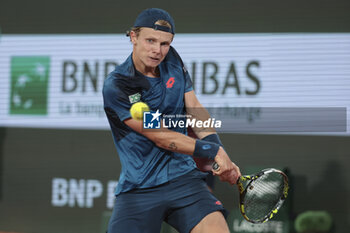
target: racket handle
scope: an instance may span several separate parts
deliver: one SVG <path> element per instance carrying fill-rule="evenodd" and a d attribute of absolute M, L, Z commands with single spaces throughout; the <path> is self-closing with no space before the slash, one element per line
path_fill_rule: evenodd
<path fill-rule="evenodd" d="M 212 168 L 214 171 L 218 171 L 220 168 L 220 166 L 215 162 L 212 164 Z M 239 187 L 240 189 L 240 184 L 239 186 L 240 180 L 242 176 L 240 176 L 240 178 L 239 176 L 236 182 L 236 183 Z M 241 192 L 241 189 L 240 190 Z"/>
<path fill-rule="evenodd" d="M 219 166 L 215 161 L 212 165 L 212 169 L 215 171 L 219 170 L 220 167 Z"/>

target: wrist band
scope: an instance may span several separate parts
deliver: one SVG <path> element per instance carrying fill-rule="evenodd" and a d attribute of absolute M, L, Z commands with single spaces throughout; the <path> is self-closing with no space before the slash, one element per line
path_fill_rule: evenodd
<path fill-rule="evenodd" d="M 203 157 L 211 159 L 214 159 L 220 147 L 221 146 L 215 143 L 197 139 L 196 141 L 195 148 L 194 153 L 193 151 L 193 156 L 198 157 Z"/>
<path fill-rule="evenodd" d="M 203 138 L 202 139 L 202 140 L 207 141 L 213 142 L 218 144 L 223 147 L 223 145 L 218 135 L 219 134 L 213 133 L 215 134 L 211 134 Z"/>

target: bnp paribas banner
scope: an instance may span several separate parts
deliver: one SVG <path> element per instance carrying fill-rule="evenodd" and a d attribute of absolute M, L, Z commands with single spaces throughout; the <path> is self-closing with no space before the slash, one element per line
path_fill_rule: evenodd
<path fill-rule="evenodd" d="M 287 34 L 177 34 L 172 44 L 180 54 L 191 76 L 196 94 L 203 105 L 207 107 L 215 120 L 223 120 L 216 130 L 223 132 L 294 133 L 349 134 L 348 120 L 350 103 L 350 33 L 333 34 L 319 33 L 307 34 Z M 0 126 L 11 127 L 35 127 L 97 129 L 109 129 L 103 108 L 102 91 L 104 79 L 113 69 L 130 55 L 132 48 L 129 38 L 122 35 L 1 35 L 0 40 Z"/>

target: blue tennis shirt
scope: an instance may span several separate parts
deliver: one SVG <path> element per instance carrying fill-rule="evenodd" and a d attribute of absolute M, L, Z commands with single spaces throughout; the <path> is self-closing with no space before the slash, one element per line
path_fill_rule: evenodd
<path fill-rule="evenodd" d="M 135 70 L 131 54 L 122 65 L 117 66 L 115 70 L 109 74 L 104 83 L 103 91 L 104 107 L 110 126 L 122 167 L 118 185 L 116 189 L 116 195 L 122 192 L 126 192 L 132 189 L 153 187 L 164 183 L 189 172 L 197 167 L 191 156 L 172 152 L 158 147 L 151 141 L 142 135 L 136 132 L 126 125 L 123 121 L 131 117 L 129 109 L 133 103 L 139 101 L 146 102 L 152 111 L 159 110 L 160 113 L 168 115 L 185 114 L 184 98 L 184 94 L 193 89 L 189 74 L 184 67 L 181 59 L 174 48 L 170 47 L 168 54 L 159 66 L 160 78 L 155 78 L 147 77 Z M 185 128 L 171 129 L 186 134 L 187 133 Z"/>

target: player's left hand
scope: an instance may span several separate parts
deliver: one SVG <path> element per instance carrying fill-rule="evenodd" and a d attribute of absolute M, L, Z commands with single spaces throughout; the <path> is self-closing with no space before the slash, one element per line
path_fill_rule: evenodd
<path fill-rule="evenodd" d="M 221 146 L 215 158 L 215 162 L 219 165 L 219 169 L 217 170 L 212 170 L 213 174 L 219 176 L 220 180 L 226 182 L 230 183 L 231 185 L 236 184 L 237 181 L 241 174 L 239 167 L 234 163 L 231 161 L 229 157 L 225 151 Z"/>
<path fill-rule="evenodd" d="M 240 170 L 238 166 L 232 162 L 233 169 L 222 173 L 223 174 L 219 175 L 219 179 L 222 181 L 230 183 L 232 185 L 236 184 L 238 179 L 241 175 Z"/>

